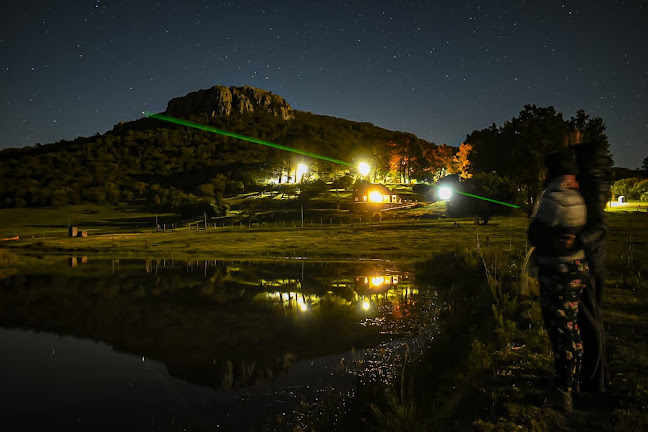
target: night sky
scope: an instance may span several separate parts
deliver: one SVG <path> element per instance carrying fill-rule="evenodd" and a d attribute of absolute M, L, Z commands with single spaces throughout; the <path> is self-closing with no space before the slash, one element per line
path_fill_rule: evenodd
<path fill-rule="evenodd" d="M 24 1 L 3 3 L 0 25 L 0 148 L 17 147 L 103 133 L 120 121 L 137 120 L 144 111 L 163 112 L 169 99 L 218 84 L 261 88 L 283 96 L 294 109 L 372 123 L 388 129 L 407 131 L 438 144 L 459 145 L 469 132 L 516 117 L 525 104 L 552 105 L 568 119 L 579 109 L 604 119 L 616 165 L 636 169 L 648 154 L 648 0 L 532 1 L 380 1 L 277 1 L 137 1 Z"/>

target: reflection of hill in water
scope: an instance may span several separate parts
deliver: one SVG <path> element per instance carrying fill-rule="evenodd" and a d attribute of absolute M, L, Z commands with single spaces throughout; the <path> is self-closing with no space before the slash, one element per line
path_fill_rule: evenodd
<path fill-rule="evenodd" d="M 369 269 L 360 265 L 267 263 L 227 263 L 219 262 L 181 263 L 141 261 L 102 261 L 79 264 L 75 268 L 57 266 L 14 275 L 0 281 L 0 325 L 46 331 L 103 341 L 119 350 L 166 363 L 170 374 L 200 384 L 220 388 L 247 386 L 272 379 L 286 370 L 296 361 L 345 351 L 351 348 L 372 345 L 383 339 L 379 327 L 359 325 L 369 312 L 357 304 L 366 305 L 368 300 L 379 301 L 378 294 L 366 293 L 361 296 L 353 290 L 357 275 L 368 275 L 383 271 L 379 265 Z"/>

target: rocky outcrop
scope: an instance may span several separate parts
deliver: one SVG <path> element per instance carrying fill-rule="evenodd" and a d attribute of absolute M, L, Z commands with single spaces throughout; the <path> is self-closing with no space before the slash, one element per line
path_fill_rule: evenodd
<path fill-rule="evenodd" d="M 293 110 L 282 97 L 260 89 L 249 86 L 239 87 L 227 87 L 218 85 L 206 90 L 200 90 L 190 93 L 185 96 L 172 99 L 168 104 L 166 114 L 173 116 L 186 116 L 199 113 L 208 113 L 212 116 L 228 116 L 232 114 L 239 114 L 256 112 L 260 111 L 269 113 L 285 120 L 289 120 L 294 118 Z"/>

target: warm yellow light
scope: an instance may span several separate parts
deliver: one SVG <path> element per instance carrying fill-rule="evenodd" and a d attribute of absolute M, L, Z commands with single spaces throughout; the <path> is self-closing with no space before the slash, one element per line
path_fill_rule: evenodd
<path fill-rule="evenodd" d="M 306 303 L 303 303 L 299 305 L 300 309 L 305 312 L 306 311 L 308 310 L 308 307 Z"/>
<path fill-rule="evenodd" d="M 383 195 L 379 193 L 381 192 L 375 191 L 370 191 L 368 196 L 370 202 L 377 202 L 375 203 L 382 202 L 383 200 Z"/>
<path fill-rule="evenodd" d="M 372 277 L 371 280 L 371 284 L 375 286 L 379 286 L 385 283 L 385 278 L 380 276 L 378 277 Z"/>
<path fill-rule="evenodd" d="M 358 170 L 362 176 L 366 176 L 369 174 L 370 170 L 370 165 L 365 162 L 360 162 L 358 166 Z"/>
<path fill-rule="evenodd" d="M 367 301 L 363 301 L 362 306 L 363 309 L 365 310 L 369 310 L 370 308 L 370 303 Z"/>

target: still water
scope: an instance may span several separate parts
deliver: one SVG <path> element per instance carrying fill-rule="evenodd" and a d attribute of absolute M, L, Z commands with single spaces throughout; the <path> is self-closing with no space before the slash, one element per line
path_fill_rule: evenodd
<path fill-rule="evenodd" d="M 385 262 L 310 262 L 290 260 L 267 262 L 230 261 L 112 260 L 75 257 L 51 264 L 20 270 L 0 280 L 0 381 L 4 400 L 0 408 L 4 430 L 42 429 L 52 427 L 74 430 L 272 430 L 303 417 L 343 410 L 359 377 L 389 381 L 403 346 L 421 344 L 433 337 L 439 309 L 434 291 L 419 287 L 410 270 Z"/>

